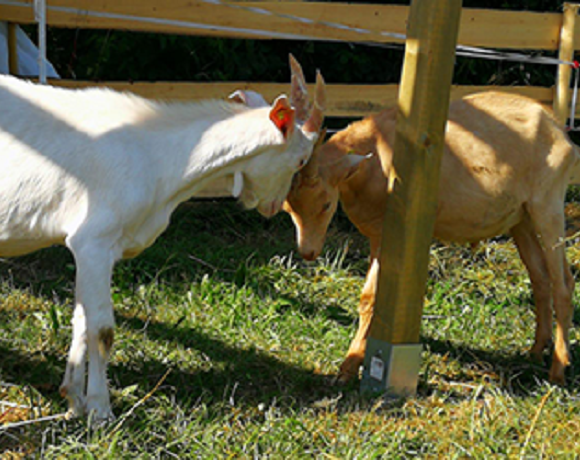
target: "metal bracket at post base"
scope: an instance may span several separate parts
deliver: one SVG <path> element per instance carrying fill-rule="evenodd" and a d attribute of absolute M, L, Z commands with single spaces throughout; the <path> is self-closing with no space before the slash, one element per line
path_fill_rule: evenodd
<path fill-rule="evenodd" d="M 389 396 L 400 397 L 412 396 L 416 394 L 419 370 L 420 370 L 422 348 L 421 344 L 392 344 L 369 337 L 367 343 L 360 392 L 364 395 L 373 396 L 385 394 Z"/>

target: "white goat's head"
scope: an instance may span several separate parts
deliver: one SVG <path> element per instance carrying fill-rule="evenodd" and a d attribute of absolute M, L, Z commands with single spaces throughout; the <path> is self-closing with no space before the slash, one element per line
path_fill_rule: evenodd
<path fill-rule="evenodd" d="M 252 91 L 237 91 L 229 97 L 234 101 L 256 109 L 257 116 L 263 117 L 266 113 L 274 128 L 267 134 L 273 136 L 266 150 L 248 160 L 245 164 L 242 172 L 235 173 L 233 193 L 248 208 L 255 208 L 266 217 L 271 217 L 279 211 L 290 190 L 293 176 L 308 162 L 322 126 L 325 103 L 325 86 L 321 74 L 317 73 L 314 103 L 314 107 L 310 108 L 304 75 L 298 62 L 290 54 L 290 63 L 292 74 L 291 97 L 281 96 L 270 106 L 260 94 Z"/>

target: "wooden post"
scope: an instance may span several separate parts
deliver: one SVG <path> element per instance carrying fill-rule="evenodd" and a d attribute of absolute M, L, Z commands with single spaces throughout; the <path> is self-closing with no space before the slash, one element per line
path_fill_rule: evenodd
<path fill-rule="evenodd" d="M 18 59 L 17 44 L 17 24 L 10 22 L 8 24 L 8 35 L 7 39 L 8 43 L 9 72 L 12 75 L 18 75 L 19 73 Z"/>
<path fill-rule="evenodd" d="M 574 35 L 576 19 L 580 4 L 564 3 L 564 7 L 562 25 L 560 31 L 559 54 L 559 59 L 566 61 L 573 61 L 574 57 Z M 559 122 L 565 126 L 569 114 L 570 94 L 570 88 L 571 66 L 564 64 L 558 66 L 558 74 L 553 107 L 555 115 Z"/>
<path fill-rule="evenodd" d="M 391 191 L 387 200 L 381 248 L 377 295 L 365 358 L 361 392 L 387 392 L 399 395 L 415 394 L 417 384 L 421 349 L 419 337 L 428 267 L 430 245 L 432 240 L 438 195 L 439 168 L 444 144 L 444 130 L 447 121 L 451 82 L 462 4 L 461 0 L 437 0 L 431 1 L 413 0 L 410 9 L 404 64 L 399 95 L 397 122 L 393 161 L 396 174 L 390 177 Z"/>

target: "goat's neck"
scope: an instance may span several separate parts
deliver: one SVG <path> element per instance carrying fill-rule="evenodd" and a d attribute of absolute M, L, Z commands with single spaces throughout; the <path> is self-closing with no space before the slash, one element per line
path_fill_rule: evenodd
<path fill-rule="evenodd" d="M 329 145 L 333 148 L 328 150 L 326 162 L 330 163 L 339 160 L 345 155 L 350 154 L 365 155 L 376 150 L 376 144 L 378 139 L 382 134 L 372 122 L 373 118 L 369 118 L 358 121 L 352 124 L 344 130 L 336 134 L 329 140 L 325 146 Z"/>
<path fill-rule="evenodd" d="M 336 150 L 340 151 L 339 155 L 344 155 L 352 153 L 360 155 L 365 155 L 371 152 L 376 152 L 377 142 L 382 139 L 384 142 L 391 143 L 394 135 L 396 119 L 396 109 L 389 109 L 377 114 L 373 115 L 357 121 L 351 124 L 345 129 L 337 133 L 329 140 L 328 144 L 334 145 Z"/>
<path fill-rule="evenodd" d="M 258 146 L 265 143 L 268 139 L 263 139 L 272 136 L 272 132 L 266 130 L 265 134 L 258 129 L 260 117 L 247 112 L 231 113 L 227 111 L 191 121 L 171 124 L 161 128 L 162 135 L 158 135 L 154 129 L 147 133 L 152 142 L 145 148 L 158 150 L 153 154 L 157 157 L 160 176 L 159 180 L 162 191 L 163 199 L 168 199 L 178 204 L 215 182 L 218 188 L 213 191 L 214 195 L 229 195 L 231 191 L 220 189 L 229 185 L 230 181 L 225 179 L 233 175 L 237 170 L 243 170 L 244 163 L 252 152 L 259 152 Z"/>

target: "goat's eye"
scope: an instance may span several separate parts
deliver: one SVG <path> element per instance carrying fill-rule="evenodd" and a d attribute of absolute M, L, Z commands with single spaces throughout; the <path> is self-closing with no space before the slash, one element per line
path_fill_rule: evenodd
<path fill-rule="evenodd" d="M 323 213 L 327 212 L 330 208 L 331 206 L 331 202 L 328 202 L 324 204 L 322 208 L 322 213 Z"/>
<path fill-rule="evenodd" d="M 299 163 L 298 168 L 299 170 L 303 168 L 305 166 L 306 162 L 306 160 L 305 159 L 301 159 Z"/>

